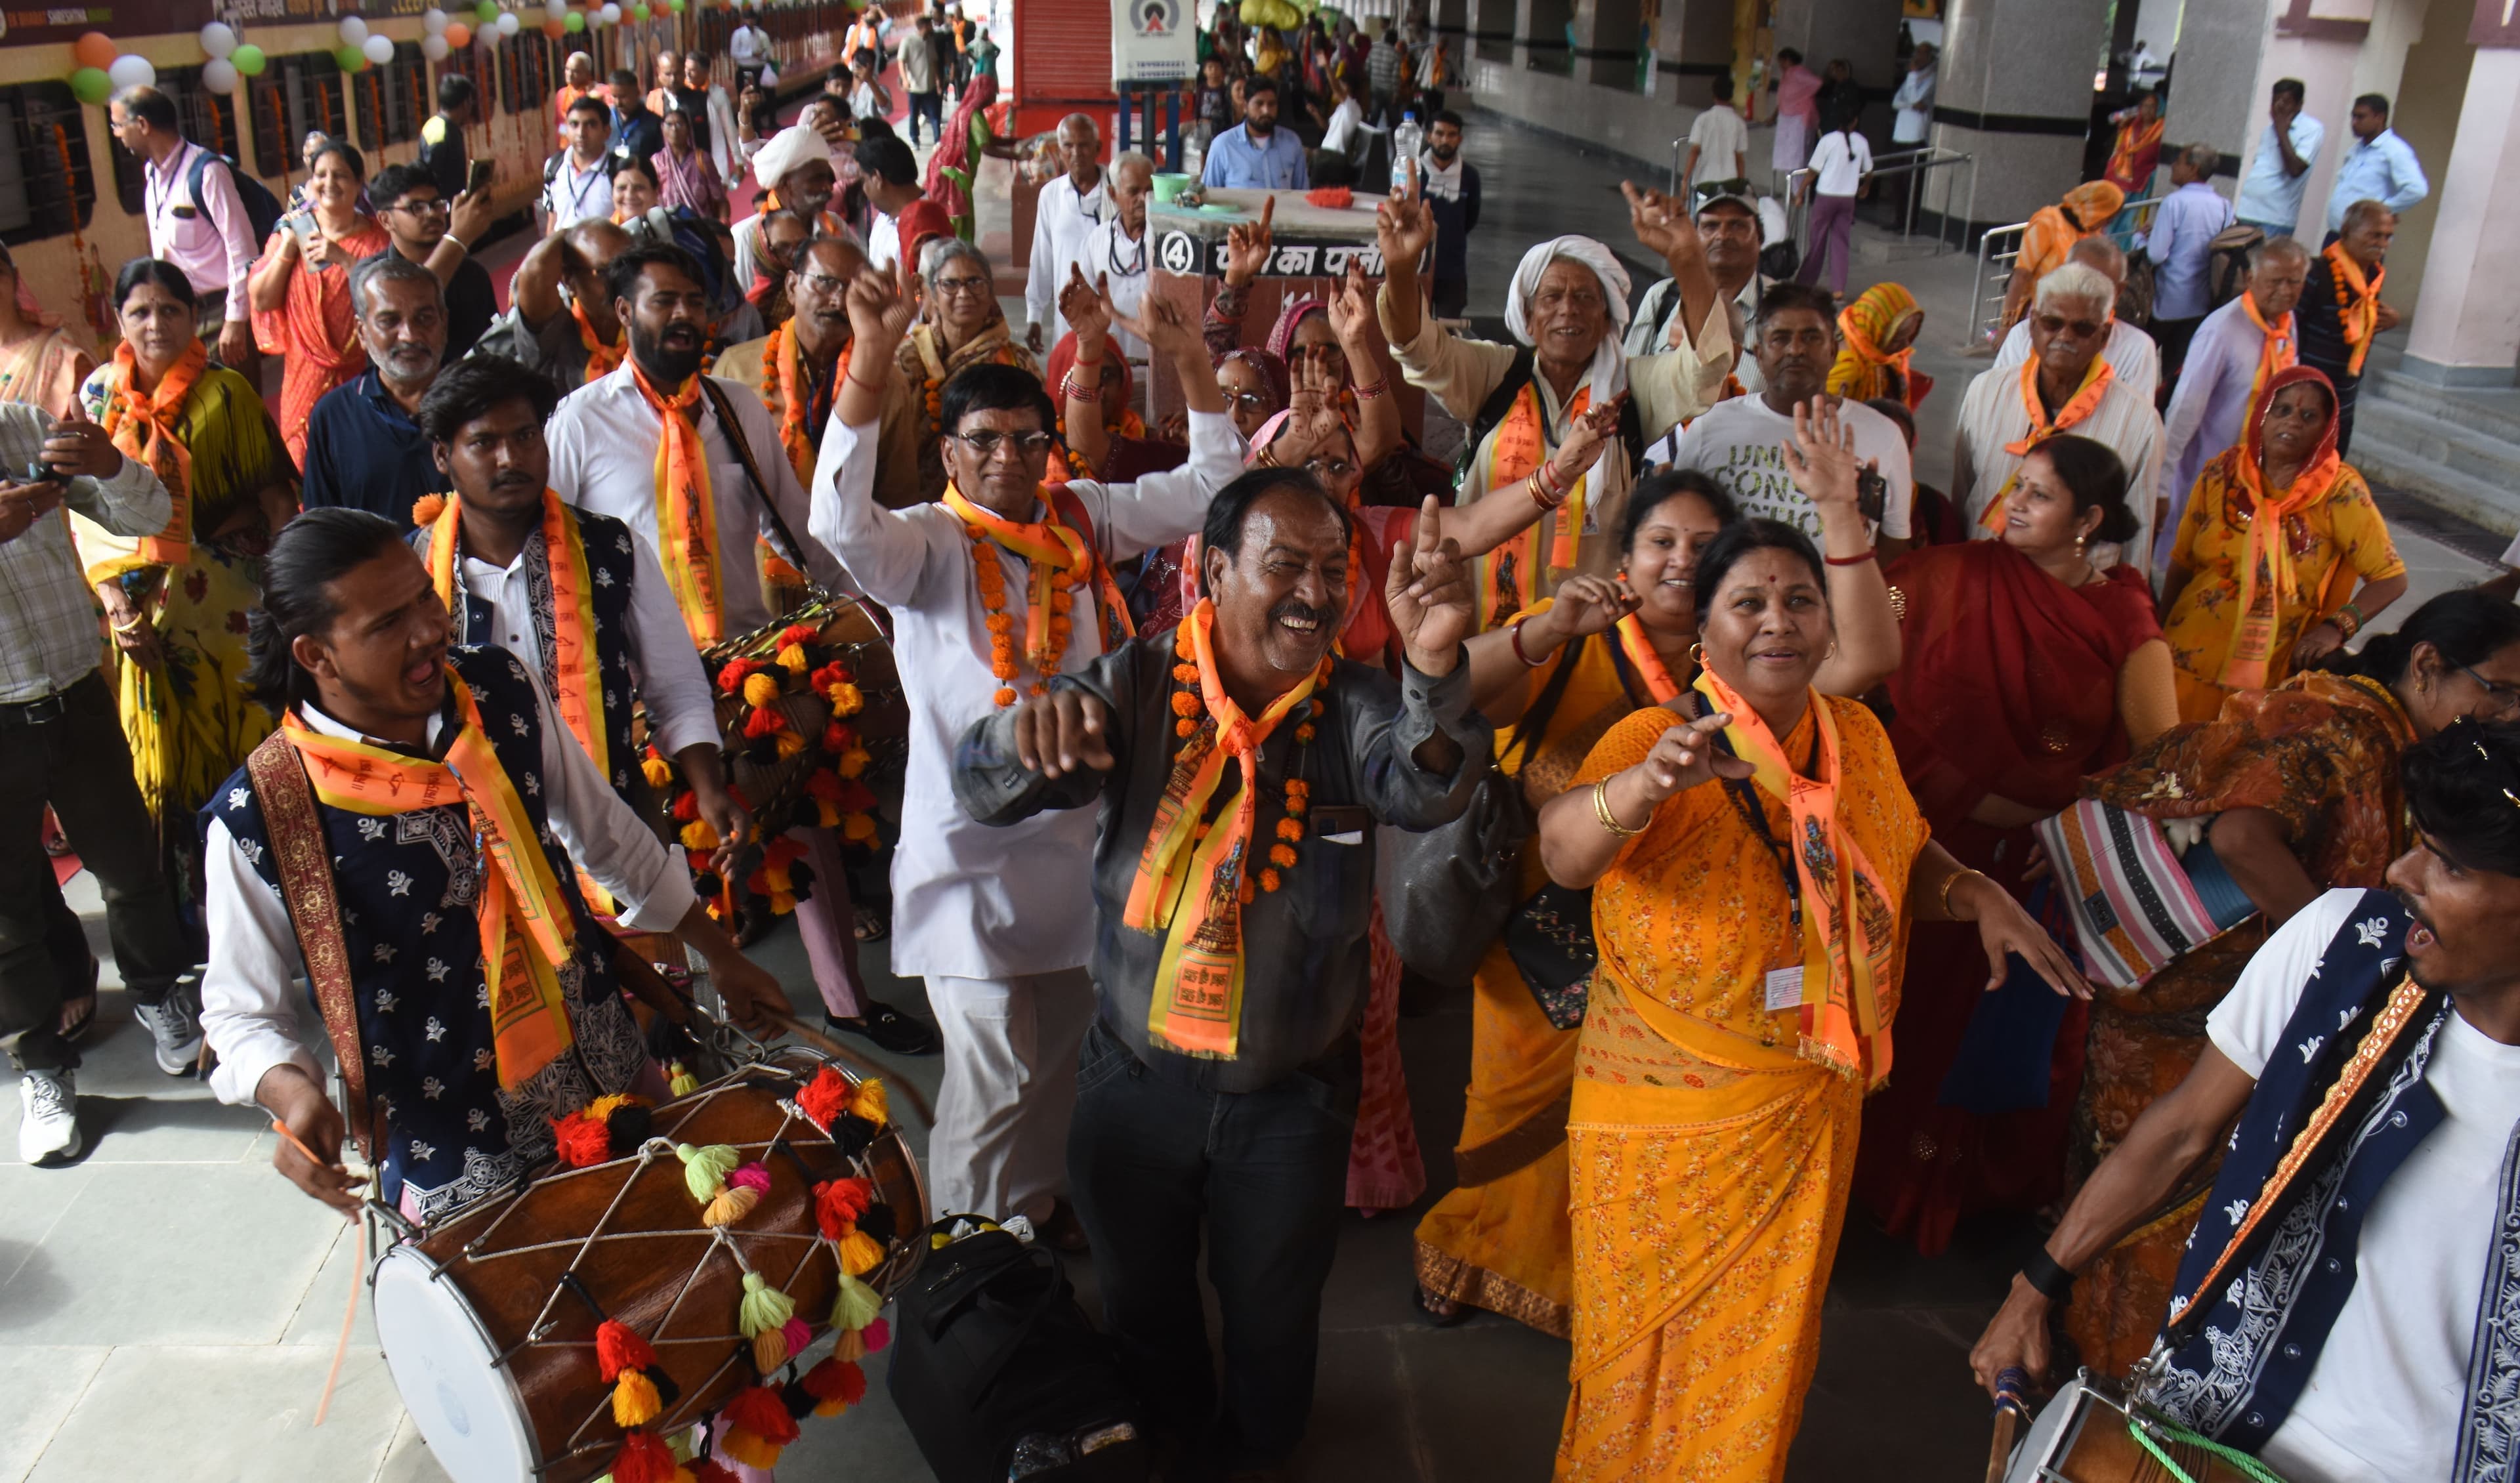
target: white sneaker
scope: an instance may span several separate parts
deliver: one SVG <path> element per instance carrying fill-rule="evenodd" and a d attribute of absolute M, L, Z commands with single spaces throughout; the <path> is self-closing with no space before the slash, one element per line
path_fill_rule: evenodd
<path fill-rule="evenodd" d="M 76 1118 L 74 1070 L 28 1070 L 22 1075 L 22 1118 L 19 1136 L 20 1155 L 29 1165 L 76 1157 L 84 1143 Z"/>
<path fill-rule="evenodd" d="M 171 987 L 161 1006 L 135 1005 L 135 1017 L 151 1031 L 155 1042 L 155 1058 L 161 1071 L 174 1077 L 192 1073 L 200 1056 L 202 1041 L 196 987 L 189 981 L 181 981 Z"/>

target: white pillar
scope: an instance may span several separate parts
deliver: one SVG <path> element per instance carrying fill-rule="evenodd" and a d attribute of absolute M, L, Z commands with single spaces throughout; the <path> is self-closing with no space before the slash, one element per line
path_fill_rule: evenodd
<path fill-rule="evenodd" d="M 2511 385 L 2520 352 L 2520 276 L 2510 272 L 2512 243 L 2520 240 L 2520 50 L 2481 47 L 2475 54 L 2452 156 L 2433 185 L 2437 213 L 2423 272 L 2423 287 L 2404 367 L 2408 374 L 2442 385 Z"/>

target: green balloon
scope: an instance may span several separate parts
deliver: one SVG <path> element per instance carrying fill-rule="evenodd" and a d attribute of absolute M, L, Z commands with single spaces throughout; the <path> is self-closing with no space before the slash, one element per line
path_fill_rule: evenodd
<path fill-rule="evenodd" d="M 684 14 L 686 7 L 686 0 L 667 0 L 667 5 L 670 12 L 676 15 Z"/>
<path fill-rule="evenodd" d="M 495 0 L 479 0 L 474 11 L 479 22 L 484 24 L 495 24 L 500 11 Z"/>
<path fill-rule="evenodd" d="M 563 24 L 566 31 L 573 34 L 586 30 L 587 21 L 583 12 L 572 10 L 566 14 Z"/>
<path fill-rule="evenodd" d="M 108 101 L 112 91 L 111 81 L 106 70 L 93 67 L 79 67 L 70 74 L 69 84 L 75 97 L 81 104 L 102 105 Z"/>
<path fill-rule="evenodd" d="M 359 47 L 344 45 L 336 50 L 335 57 L 341 73 L 357 73 L 367 65 L 365 56 Z"/>
<path fill-rule="evenodd" d="M 629 11 L 629 17 L 634 22 L 645 23 L 651 19 L 651 13 L 649 7 L 644 4 L 632 5 Z"/>
<path fill-rule="evenodd" d="M 240 74 L 246 76 L 260 75 L 265 69 L 268 61 L 262 49 L 253 44 L 243 44 L 235 48 L 230 58 Z"/>

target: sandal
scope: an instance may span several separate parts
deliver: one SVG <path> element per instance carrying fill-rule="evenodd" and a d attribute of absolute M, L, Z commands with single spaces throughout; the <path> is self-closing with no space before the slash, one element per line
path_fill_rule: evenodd
<path fill-rule="evenodd" d="M 889 916 L 887 908 L 861 903 L 854 906 L 852 927 L 854 939 L 861 944 L 884 940 L 889 934 Z"/>
<path fill-rule="evenodd" d="M 1422 1322 L 1435 1328 L 1449 1328 L 1464 1323 L 1472 1314 L 1469 1306 L 1454 1300 L 1434 1296 L 1419 1283 L 1412 1282 L 1412 1302 Z"/>
<path fill-rule="evenodd" d="M 91 990 L 82 994 L 65 999 L 61 1007 L 57 1027 L 57 1036 L 66 1043 L 76 1043 L 88 1032 L 94 1021 L 97 1000 L 95 991 Z"/>

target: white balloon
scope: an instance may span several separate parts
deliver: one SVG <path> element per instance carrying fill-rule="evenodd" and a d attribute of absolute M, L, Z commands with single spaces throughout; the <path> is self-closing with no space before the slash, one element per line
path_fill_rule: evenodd
<path fill-rule="evenodd" d="M 547 20 L 565 22 L 569 8 L 565 0 L 550 0 L 545 9 Z"/>
<path fill-rule="evenodd" d="M 514 11 L 505 11 L 500 14 L 496 22 L 496 29 L 502 37 L 512 37 L 518 32 L 521 22 Z"/>
<path fill-rule="evenodd" d="M 226 23 L 214 21 L 202 26 L 199 36 L 201 46 L 207 57 L 214 59 L 226 59 L 239 43 L 235 31 Z"/>
<path fill-rule="evenodd" d="M 348 16 L 340 19 L 336 29 L 341 44 L 349 46 L 362 46 L 370 33 L 364 20 L 356 16 Z"/>
<path fill-rule="evenodd" d="M 115 58 L 107 70 L 112 87 L 116 91 L 134 87 L 155 85 L 157 75 L 153 64 L 146 58 L 127 54 Z"/>
<path fill-rule="evenodd" d="M 431 35 L 441 34 L 449 23 L 449 19 L 443 10 L 432 7 L 425 11 L 422 17 L 425 34 Z"/>
<path fill-rule="evenodd" d="M 214 94 L 229 95 L 235 92 L 241 81 L 235 63 L 223 57 L 205 61 L 201 71 L 202 85 Z"/>
<path fill-rule="evenodd" d="M 621 7 L 616 3 L 607 3 L 600 10 L 602 23 L 608 26 L 618 24 L 623 17 Z"/>
<path fill-rule="evenodd" d="M 391 37 L 382 34 L 372 34 L 365 39 L 362 48 L 364 54 L 370 63 L 379 67 L 390 65 L 395 57 L 396 47 Z"/>
<path fill-rule="evenodd" d="M 451 50 L 444 34 L 429 34 L 424 36 L 420 43 L 424 57 L 430 62 L 443 62 L 448 56 Z"/>

